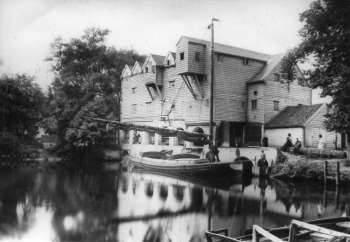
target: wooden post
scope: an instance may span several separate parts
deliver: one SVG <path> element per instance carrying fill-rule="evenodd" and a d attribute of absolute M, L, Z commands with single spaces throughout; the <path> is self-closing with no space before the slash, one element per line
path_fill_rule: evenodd
<path fill-rule="evenodd" d="M 290 226 L 289 233 L 288 242 L 293 242 L 295 241 L 296 233 L 297 229 L 295 224 L 291 223 Z"/>
<path fill-rule="evenodd" d="M 256 230 L 255 227 L 255 225 L 253 225 L 252 238 L 252 242 L 259 242 L 259 235 Z"/>
<path fill-rule="evenodd" d="M 325 160 L 324 163 L 324 184 L 328 183 L 327 182 L 327 174 L 328 176 L 327 171 L 328 165 L 328 161 Z"/>
<path fill-rule="evenodd" d="M 339 186 L 340 182 L 340 165 L 338 160 L 336 163 L 336 186 Z"/>

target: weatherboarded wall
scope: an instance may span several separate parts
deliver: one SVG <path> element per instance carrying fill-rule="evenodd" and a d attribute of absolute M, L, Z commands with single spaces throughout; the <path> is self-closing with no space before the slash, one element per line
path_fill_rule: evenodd
<path fill-rule="evenodd" d="M 339 148 L 341 145 L 341 135 L 335 132 L 331 132 L 327 131 L 324 124 L 325 118 L 325 114 L 327 113 L 327 109 L 326 105 L 323 105 L 308 121 L 305 125 L 305 127 L 306 145 L 310 147 L 317 147 L 319 142 L 319 137 L 320 133 L 322 135 L 325 142 L 325 148 L 333 149 L 337 147 Z"/>
<path fill-rule="evenodd" d="M 246 121 L 247 95 L 247 82 L 260 71 L 264 64 L 262 61 L 249 60 L 247 65 L 243 65 L 243 59 L 239 57 L 224 55 L 218 55 L 220 56 L 215 58 L 215 85 L 214 89 L 215 103 L 215 120 L 220 121 L 220 120 L 242 122 Z"/>
<path fill-rule="evenodd" d="M 265 129 L 265 135 L 268 139 L 269 146 L 280 147 L 286 142 L 286 139 L 289 133 L 290 133 L 294 144 L 296 140 L 297 137 L 302 143 L 304 139 L 304 133 L 303 128 L 299 127 L 300 128 L 289 128 L 269 129 Z"/>
<path fill-rule="evenodd" d="M 155 73 L 140 73 L 123 79 L 121 85 L 121 122 L 132 122 L 136 123 L 141 122 L 151 122 L 155 119 L 160 119 L 161 106 L 161 102 L 159 96 L 152 100 L 149 94 L 145 85 L 146 83 L 151 81 L 155 81 Z"/>

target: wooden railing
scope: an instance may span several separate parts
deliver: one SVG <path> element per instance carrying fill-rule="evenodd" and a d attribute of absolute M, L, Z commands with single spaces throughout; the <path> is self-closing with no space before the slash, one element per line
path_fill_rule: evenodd
<path fill-rule="evenodd" d="M 252 238 L 252 242 L 259 242 L 260 238 L 263 237 L 273 242 L 285 242 L 285 241 L 279 238 L 261 227 L 257 225 L 253 225 Z"/>
<path fill-rule="evenodd" d="M 214 240 L 212 239 L 217 239 L 221 242 L 241 242 L 241 241 L 228 236 L 228 230 L 226 229 L 221 229 L 217 230 L 214 230 L 205 232 L 207 240 L 207 242 L 214 242 L 218 240 Z"/>
<path fill-rule="evenodd" d="M 332 236 L 335 237 L 339 237 L 350 238 L 350 234 L 348 234 L 337 231 L 322 227 L 312 224 L 296 220 L 292 220 L 291 224 L 290 225 L 289 235 L 288 242 L 295 242 L 297 232 L 298 228 L 300 228 L 319 233 Z"/>

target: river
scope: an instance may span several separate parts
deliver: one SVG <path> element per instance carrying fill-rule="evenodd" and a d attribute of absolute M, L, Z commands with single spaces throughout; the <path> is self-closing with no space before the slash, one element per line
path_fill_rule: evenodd
<path fill-rule="evenodd" d="M 305 184 L 293 185 L 274 180 L 269 181 L 256 179 L 241 181 L 240 177 L 228 177 L 197 179 L 190 177 L 169 177 L 164 175 L 135 170 L 131 171 L 107 171 L 95 173 L 69 172 L 62 170 L 46 169 L 42 170 L 26 168 L 14 171 L 0 171 L 0 241 L 136 241 L 170 241 L 174 242 L 205 241 L 204 232 L 208 229 L 228 228 L 231 236 L 241 235 L 255 223 L 267 227 L 275 227 L 288 224 L 291 219 L 308 220 L 317 218 L 349 215 L 350 194 L 345 188 L 337 190 L 332 186 L 325 190 L 321 184 Z"/>

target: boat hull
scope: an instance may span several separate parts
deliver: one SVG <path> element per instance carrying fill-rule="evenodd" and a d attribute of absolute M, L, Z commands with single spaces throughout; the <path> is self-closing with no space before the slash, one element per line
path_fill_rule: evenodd
<path fill-rule="evenodd" d="M 213 163 L 207 162 L 195 163 L 193 159 L 183 160 L 166 160 L 149 158 L 141 157 L 143 158 L 135 157 L 129 157 L 134 166 L 145 169 L 150 170 L 156 171 L 164 173 L 187 174 L 195 175 L 218 174 L 225 174 L 233 172 L 231 166 L 234 162 L 217 162 Z"/>

